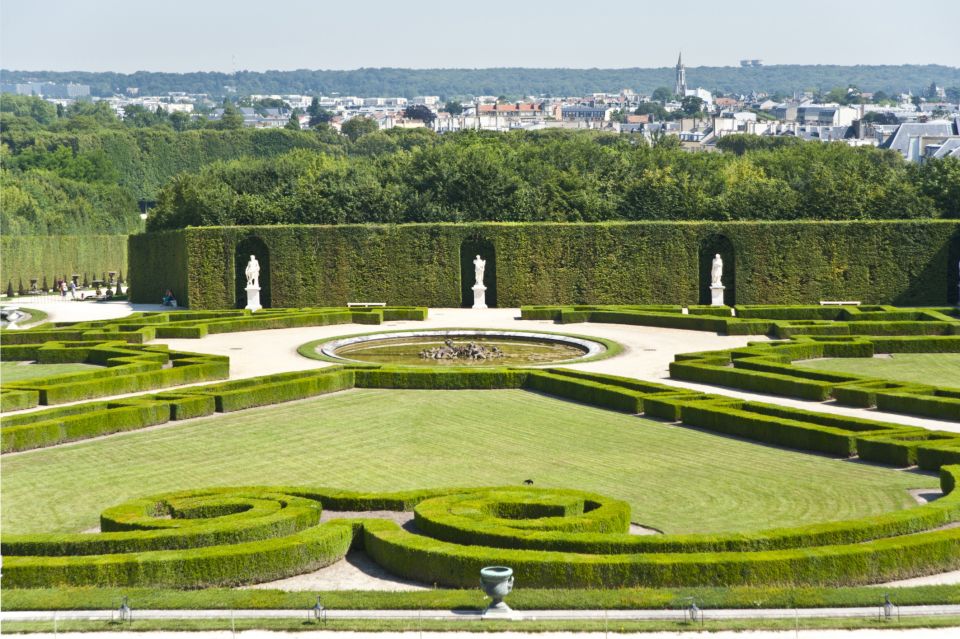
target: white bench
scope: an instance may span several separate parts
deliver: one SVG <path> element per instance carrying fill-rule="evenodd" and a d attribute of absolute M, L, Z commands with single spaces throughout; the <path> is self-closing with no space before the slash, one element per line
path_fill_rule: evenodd
<path fill-rule="evenodd" d="M 857 306 L 861 305 L 861 301 L 828 301 L 822 300 L 818 303 L 822 306 L 839 306 L 848 305 Z"/>
<path fill-rule="evenodd" d="M 387 303 L 381 302 L 348 302 L 347 305 L 348 308 L 355 307 L 385 307 Z"/>

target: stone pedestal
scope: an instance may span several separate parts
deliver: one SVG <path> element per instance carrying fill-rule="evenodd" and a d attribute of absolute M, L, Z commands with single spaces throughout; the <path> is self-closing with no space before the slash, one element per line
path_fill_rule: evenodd
<path fill-rule="evenodd" d="M 724 306 L 724 294 L 725 286 L 710 286 L 711 296 L 711 306 Z"/>
<path fill-rule="evenodd" d="M 258 286 L 250 286 L 246 287 L 247 299 L 247 304 L 244 309 L 254 312 L 261 309 L 262 307 L 260 303 L 260 291 L 262 289 Z"/>
<path fill-rule="evenodd" d="M 486 287 L 481 284 L 477 284 L 472 287 L 474 295 L 474 303 L 472 307 L 474 309 L 484 309 L 488 308 L 485 302 L 485 295 Z"/>

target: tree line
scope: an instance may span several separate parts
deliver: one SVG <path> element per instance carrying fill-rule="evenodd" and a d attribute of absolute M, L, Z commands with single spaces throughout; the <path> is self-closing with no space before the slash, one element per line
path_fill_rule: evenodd
<path fill-rule="evenodd" d="M 140 209 L 158 203 L 148 216 L 149 229 L 215 224 L 413 222 L 480 220 L 551 221 L 742 219 L 854 219 L 956 216 L 960 208 L 960 162 L 953 160 L 911 165 L 894 152 L 783 138 L 728 136 L 718 143 L 722 153 L 687 153 L 677 148 L 677 138 L 666 136 L 649 145 L 643 137 L 582 131 L 438 134 L 424 128 L 380 131 L 372 120 L 354 117 L 338 134 L 318 110 L 314 129 L 259 129 L 213 122 L 177 129 L 171 115 L 135 111 L 122 121 L 102 104 L 76 104 L 65 110 L 35 98 L 5 96 L 0 103 L 0 198 L 0 232 L 7 234 L 126 234 L 141 229 Z"/>
<path fill-rule="evenodd" d="M 164 95 L 169 92 L 205 93 L 212 96 L 285 93 L 354 95 L 363 97 L 437 95 L 447 98 L 477 95 L 514 96 L 537 95 L 586 95 L 597 91 L 616 92 L 626 87 L 647 94 L 662 86 L 673 86 L 674 68 L 669 66 L 656 68 L 592 69 L 553 68 L 422 69 L 370 68 L 343 71 L 331 70 L 308 70 L 223 73 L 216 72 L 169 73 L 140 71 L 130 74 L 102 72 L 2 71 L 5 82 L 16 83 L 34 81 L 63 83 L 74 82 L 90 85 L 93 96 L 108 96 L 123 92 L 129 87 L 137 87 L 141 95 Z M 944 87 L 960 87 L 960 68 L 942 65 L 772 65 L 757 67 L 688 67 L 687 84 L 725 93 L 745 94 L 754 91 L 790 94 L 798 90 L 827 90 L 831 87 L 855 85 L 864 91 L 884 91 L 890 94 L 908 91 L 921 92 L 933 82 Z"/>
<path fill-rule="evenodd" d="M 246 159 L 215 163 L 198 172 L 178 175 L 162 189 L 157 207 L 147 223 L 150 230 L 212 225 L 378 223 L 492 221 L 712 220 L 845 220 L 955 217 L 960 209 L 960 163 L 956 159 L 911 166 L 894 152 L 870 148 L 853 148 L 841 143 L 811 143 L 740 136 L 725 138 L 723 153 L 688 153 L 668 144 L 648 145 L 642 138 L 582 131 L 487 133 L 470 131 L 438 136 L 425 132 L 412 141 L 406 131 L 368 133 L 357 140 L 346 154 L 334 155 L 301 148 L 270 159 Z"/>

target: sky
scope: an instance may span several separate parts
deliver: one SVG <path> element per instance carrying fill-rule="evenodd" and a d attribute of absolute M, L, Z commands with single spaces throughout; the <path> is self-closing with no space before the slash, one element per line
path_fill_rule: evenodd
<path fill-rule="evenodd" d="M 937 64 L 960 66 L 960 43 L 955 26 L 960 23 L 960 0 L 934 0 L 913 4 L 897 0 L 872 0 L 867 3 L 819 3 L 695 0 L 679 2 L 612 0 L 551 0 L 547 2 L 438 2 L 287 0 L 164 0 L 158 3 L 129 0 L 0 0 L 0 67 L 13 70 L 96 71 L 132 72 L 139 70 L 172 72 L 289 69 L 353 69 L 362 67 L 473 68 L 513 66 L 591 68 L 656 67 L 673 66 L 681 49 L 687 66 L 736 66 L 741 58 L 762 58 L 765 64 Z"/>

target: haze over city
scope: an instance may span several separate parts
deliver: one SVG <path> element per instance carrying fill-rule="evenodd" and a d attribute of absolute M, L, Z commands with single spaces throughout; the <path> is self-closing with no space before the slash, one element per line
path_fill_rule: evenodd
<path fill-rule="evenodd" d="M 262 2 L 239 0 L 228 4 L 174 0 L 158 5 L 109 0 L 88 1 L 52 0 L 45 2 L 4 2 L 0 8 L 0 64 L 4 69 L 67 71 L 73 70 L 131 72 L 139 70 L 175 72 L 289 69 L 352 69 L 366 67 L 444 68 L 521 67 L 619 68 L 672 66 L 680 49 L 691 67 L 737 65 L 740 59 L 762 59 L 765 64 L 957 64 L 960 50 L 954 26 L 960 19 L 960 3 L 950 0 L 931 0 L 918 9 L 920 16 L 905 17 L 905 4 L 891 0 L 877 0 L 866 7 L 837 7 L 835 11 L 808 13 L 792 5 L 750 1 L 739 2 L 735 13 L 703 0 L 679 4 L 641 3 L 617 0 L 590 6 L 577 2 L 499 6 L 468 4 L 410 7 L 380 0 L 354 5 L 293 0 L 266 9 Z M 905 37 L 919 18 L 923 37 Z"/>

